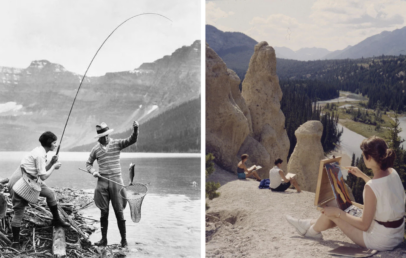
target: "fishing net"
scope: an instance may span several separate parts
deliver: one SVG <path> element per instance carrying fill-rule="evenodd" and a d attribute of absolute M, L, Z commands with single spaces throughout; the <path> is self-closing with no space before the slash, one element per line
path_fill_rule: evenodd
<path fill-rule="evenodd" d="M 143 200 L 148 190 L 147 186 L 143 184 L 137 183 L 133 183 L 135 184 L 127 186 L 123 191 L 124 187 L 120 192 L 120 195 L 125 199 L 126 199 L 130 207 L 131 217 L 133 222 L 138 223 L 141 219 L 141 208 Z"/>

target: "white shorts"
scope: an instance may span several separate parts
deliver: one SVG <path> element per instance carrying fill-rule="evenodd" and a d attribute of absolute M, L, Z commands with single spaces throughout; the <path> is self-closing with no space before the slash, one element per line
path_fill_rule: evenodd
<path fill-rule="evenodd" d="M 370 249 L 381 251 L 386 251 L 391 250 L 401 243 L 403 241 L 404 231 L 404 221 L 401 226 L 397 228 L 387 228 L 382 225 L 378 224 L 375 220 L 373 220 L 369 229 L 365 232 L 363 232 L 363 237 L 366 247 Z"/>

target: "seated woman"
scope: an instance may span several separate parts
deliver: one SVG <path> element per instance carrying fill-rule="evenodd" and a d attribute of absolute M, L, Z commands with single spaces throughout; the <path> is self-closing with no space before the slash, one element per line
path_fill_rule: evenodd
<path fill-rule="evenodd" d="M 366 182 L 363 193 L 364 201 L 364 207 L 362 217 L 355 217 L 335 207 L 324 207 L 321 212 L 321 216 L 313 223 L 309 220 L 298 220 L 286 215 L 287 222 L 294 226 L 299 234 L 308 237 L 322 239 L 321 232 L 337 226 L 347 236 L 355 243 L 363 247 L 382 251 L 391 250 L 403 241 L 405 224 L 404 220 L 405 210 L 405 191 L 398 173 L 392 168 L 396 156 L 393 150 L 389 149 L 385 141 L 379 137 L 373 136 L 361 142 L 361 149 L 363 152 L 363 157 L 366 167 L 371 169 L 373 173 L 372 179 L 362 172 L 356 167 L 349 167 L 349 172 L 357 177 L 361 178 Z"/>
<path fill-rule="evenodd" d="M 46 180 L 51 175 L 53 171 L 60 168 L 61 164 L 58 160 L 58 156 L 54 156 L 48 164 L 46 162 L 46 153 L 55 149 L 57 145 L 57 139 L 56 135 L 49 131 L 42 134 L 39 139 L 41 146 L 37 147 L 22 159 L 20 167 L 10 178 L 9 187 L 12 198 L 14 212 L 14 216 L 11 223 L 13 236 L 13 242 L 12 247 L 16 249 L 20 249 L 20 230 L 25 208 L 29 202 L 14 191 L 13 187 L 20 178 L 24 176 L 38 183 L 41 189 L 39 195 L 45 197 L 49 208 L 53 216 L 52 224 L 55 226 L 60 226 L 69 227 L 69 224 L 65 223 L 59 216 L 56 197 L 52 189 L 47 186 L 42 180 Z"/>
<path fill-rule="evenodd" d="M 261 179 L 257 172 L 254 169 L 254 168 L 247 169 L 245 163 L 248 159 L 249 155 L 248 154 L 245 154 L 241 155 L 241 160 L 238 164 L 237 169 L 238 178 L 241 179 L 252 177 L 257 179 L 257 181 L 261 181 Z"/>
<path fill-rule="evenodd" d="M 277 159 L 274 164 L 276 165 L 270 170 L 269 174 L 270 184 L 270 188 L 272 191 L 283 192 L 291 186 L 291 184 L 295 187 L 298 193 L 302 192 L 301 191 L 300 187 L 296 180 L 293 178 L 287 179 L 284 174 L 283 170 L 281 169 L 282 163 L 283 162 L 281 159 Z"/>

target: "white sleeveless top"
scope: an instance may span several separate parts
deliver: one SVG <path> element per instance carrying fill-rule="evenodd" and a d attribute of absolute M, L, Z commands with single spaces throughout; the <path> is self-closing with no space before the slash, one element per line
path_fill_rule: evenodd
<path fill-rule="evenodd" d="M 280 170 L 281 169 L 276 166 L 274 166 L 270 171 L 269 173 L 270 185 L 269 187 L 273 189 L 276 189 L 281 183 L 282 178 L 281 177 L 279 173 Z"/>
<path fill-rule="evenodd" d="M 377 201 L 376 211 L 374 219 L 381 222 L 396 221 L 402 218 L 405 214 L 405 204 L 406 200 L 405 191 L 402 184 L 399 176 L 395 169 L 392 168 L 392 173 L 385 177 L 377 179 L 372 179 L 365 184 L 369 185 L 373 191 L 376 197 Z M 365 187 L 364 189 L 363 196 L 365 201 Z"/>
<path fill-rule="evenodd" d="M 396 221 L 402 218 L 405 212 L 405 202 L 406 200 L 403 186 L 397 172 L 392 167 L 392 173 L 385 177 L 377 179 L 372 179 L 365 184 L 369 185 L 375 194 L 377 201 L 375 216 L 368 230 L 363 232 L 363 237 L 366 247 L 370 249 L 375 249 L 381 251 L 391 250 L 403 241 L 404 231 L 404 223 L 397 228 L 387 228 L 382 225 L 378 224 L 375 220 L 383 222 L 392 221 Z M 365 201 L 365 187 L 363 196 Z"/>

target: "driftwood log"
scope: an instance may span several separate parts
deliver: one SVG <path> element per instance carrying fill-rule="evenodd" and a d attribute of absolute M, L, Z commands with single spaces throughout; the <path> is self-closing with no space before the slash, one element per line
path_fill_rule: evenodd
<path fill-rule="evenodd" d="M 58 209 L 59 211 L 63 216 L 70 224 L 72 228 L 78 232 L 81 236 L 85 238 L 86 241 L 88 239 L 88 235 L 86 235 L 80 228 L 74 220 L 72 220 L 62 208 L 63 207 L 58 206 Z"/>
<path fill-rule="evenodd" d="M 66 248 L 65 229 L 64 231 L 63 227 L 54 227 L 53 230 L 53 239 L 52 250 L 53 254 L 57 257 L 61 257 L 66 255 Z"/>

